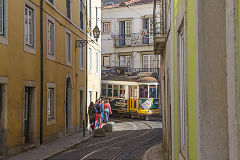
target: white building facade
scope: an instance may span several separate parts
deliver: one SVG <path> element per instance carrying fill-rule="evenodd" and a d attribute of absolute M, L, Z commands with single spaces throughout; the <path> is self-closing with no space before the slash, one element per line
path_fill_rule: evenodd
<path fill-rule="evenodd" d="M 103 70 L 108 68 L 115 67 L 119 67 L 131 69 L 141 71 L 141 70 L 151 72 L 155 71 L 155 69 L 159 68 L 159 60 L 158 56 L 154 55 L 153 36 L 153 1 L 143 1 L 134 2 L 130 1 L 119 4 L 114 4 L 106 6 L 103 6 L 102 11 L 102 60 L 101 62 Z"/>
<path fill-rule="evenodd" d="M 88 35 L 87 51 L 88 67 L 88 82 L 87 80 L 88 86 L 88 107 L 90 103 L 90 102 L 94 102 L 98 99 L 100 98 L 101 86 L 101 35 L 100 33 L 100 37 L 96 40 L 93 35 L 93 29 L 97 26 L 100 30 L 101 32 L 101 1 L 97 0 L 87 0 L 87 5 L 88 19 L 87 23 L 88 29 L 87 27 Z"/>

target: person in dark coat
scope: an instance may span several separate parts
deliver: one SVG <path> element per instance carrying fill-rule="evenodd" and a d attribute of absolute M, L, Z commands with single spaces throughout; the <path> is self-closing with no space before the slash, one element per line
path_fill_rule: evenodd
<path fill-rule="evenodd" d="M 94 131 L 95 125 L 96 114 L 96 110 L 95 106 L 93 102 L 91 102 L 88 108 L 88 112 L 90 123 L 92 130 L 93 131 Z"/>

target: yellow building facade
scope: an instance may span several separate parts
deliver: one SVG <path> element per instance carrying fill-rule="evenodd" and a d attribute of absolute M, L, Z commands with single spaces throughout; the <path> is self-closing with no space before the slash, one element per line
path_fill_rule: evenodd
<path fill-rule="evenodd" d="M 60 1 L 54 0 L 42 0 L 43 13 L 41 22 L 41 1 L 37 0 L 19 0 L 15 1 L 7 0 L 0 0 L 0 100 L 0 157 L 20 152 L 29 147 L 37 146 L 41 142 L 45 143 L 53 140 L 57 137 L 62 137 L 80 131 L 83 127 L 84 120 L 86 122 L 85 104 L 86 100 L 86 46 L 76 46 L 76 41 L 80 39 L 86 40 L 85 26 L 86 20 L 86 5 L 84 0 L 64 0 Z M 41 33 L 41 25 L 43 30 Z"/>

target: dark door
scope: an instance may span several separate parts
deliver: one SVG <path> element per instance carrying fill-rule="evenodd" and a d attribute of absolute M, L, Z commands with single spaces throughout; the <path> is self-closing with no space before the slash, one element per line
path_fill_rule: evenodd
<path fill-rule="evenodd" d="M 119 24 L 119 40 L 120 38 L 119 42 L 119 46 L 124 46 L 125 44 L 125 21 L 120 21 Z"/>
<path fill-rule="evenodd" d="M 83 118 L 84 114 L 84 110 L 83 106 L 84 108 L 83 103 L 83 91 L 80 91 L 80 127 L 83 128 L 83 124 L 84 116 Z"/>
<path fill-rule="evenodd" d="M 72 104 L 72 85 L 71 80 L 72 79 L 68 78 L 66 84 L 66 105 L 65 103 L 66 107 L 66 130 L 68 134 L 69 132 L 71 127 L 72 113 L 72 108 L 71 110 Z"/>
<path fill-rule="evenodd" d="M 28 144 L 29 143 L 29 139 L 30 123 L 30 112 L 31 106 L 30 108 L 31 101 L 30 103 L 31 97 L 31 88 L 29 87 L 25 87 L 25 101 L 24 105 L 25 103 L 24 108 L 24 132 L 25 140 L 25 144 Z"/>

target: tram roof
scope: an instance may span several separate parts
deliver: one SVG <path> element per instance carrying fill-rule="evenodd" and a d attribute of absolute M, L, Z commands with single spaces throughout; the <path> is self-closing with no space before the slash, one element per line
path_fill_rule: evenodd
<path fill-rule="evenodd" d="M 147 83 L 158 83 L 157 79 L 156 79 L 153 77 L 145 77 L 131 76 L 123 75 L 119 75 L 113 74 L 115 75 L 106 75 L 102 76 L 102 80 L 117 81 L 125 81 L 132 82 Z"/>

